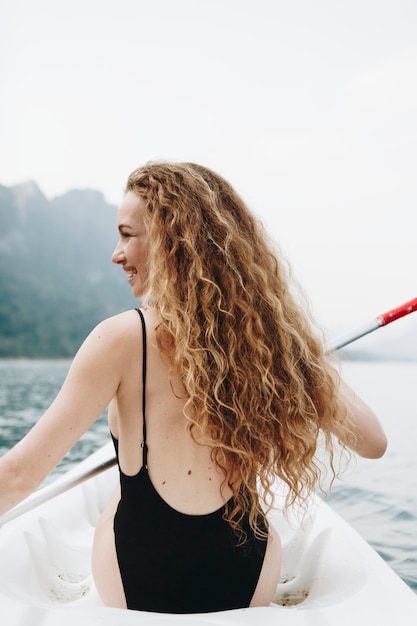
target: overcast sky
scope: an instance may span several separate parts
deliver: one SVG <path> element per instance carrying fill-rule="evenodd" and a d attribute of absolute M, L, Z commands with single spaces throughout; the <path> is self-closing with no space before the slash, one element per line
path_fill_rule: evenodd
<path fill-rule="evenodd" d="M 195 160 L 218 171 L 235 186 L 266 225 L 285 253 L 312 303 L 313 312 L 325 328 L 353 327 L 417 295 L 417 57 L 417 0 L 0 0 L 0 184 L 8 186 L 32 179 L 49 198 L 75 187 L 101 189 L 109 202 L 118 204 L 129 171 L 150 159 Z"/>

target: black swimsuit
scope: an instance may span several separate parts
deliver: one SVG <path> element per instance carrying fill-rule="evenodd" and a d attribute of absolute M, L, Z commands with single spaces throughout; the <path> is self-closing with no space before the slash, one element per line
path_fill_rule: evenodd
<path fill-rule="evenodd" d="M 206 515 L 190 515 L 179 512 L 168 505 L 155 489 L 148 474 L 147 461 L 145 410 L 146 356 L 146 330 L 143 314 L 137 309 L 142 321 L 143 335 L 143 466 L 135 476 L 127 476 L 120 469 L 121 497 L 114 520 L 115 541 L 118 561 L 128 609 L 174 613 L 208 612 L 249 606 L 257 584 L 265 555 L 266 540 L 256 539 L 246 515 L 241 525 L 248 538 L 243 545 L 238 545 L 239 539 L 228 522 L 223 519 L 224 507 Z M 117 456 L 119 443 L 112 435 Z"/>

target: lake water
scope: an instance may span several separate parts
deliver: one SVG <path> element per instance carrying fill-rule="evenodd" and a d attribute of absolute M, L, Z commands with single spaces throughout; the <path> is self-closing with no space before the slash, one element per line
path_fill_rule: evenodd
<path fill-rule="evenodd" d="M 382 556 L 417 594 L 417 363 L 385 362 L 343 362 L 342 372 L 346 380 L 377 412 L 385 428 L 389 441 L 388 451 L 382 459 L 375 461 L 355 459 L 333 489 L 333 495 L 327 500 Z M 39 417 L 57 393 L 69 367 L 69 360 L 0 360 L 0 456 L 21 438 Z M 106 418 L 104 413 L 90 431 L 86 433 L 58 467 L 56 473 L 62 472 L 109 440 Z"/>

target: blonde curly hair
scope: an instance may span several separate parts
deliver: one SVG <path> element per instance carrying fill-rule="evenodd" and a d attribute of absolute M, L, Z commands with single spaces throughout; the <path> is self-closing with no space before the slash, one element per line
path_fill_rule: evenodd
<path fill-rule="evenodd" d="M 323 433 L 332 471 L 335 476 L 333 433 L 340 438 L 348 428 L 347 418 L 341 420 L 335 382 L 323 350 L 323 343 L 313 331 L 310 319 L 295 298 L 286 264 L 277 254 L 262 227 L 230 184 L 211 170 L 193 163 L 163 163 L 155 162 L 137 169 L 129 176 L 126 189 L 145 199 L 146 208 L 145 220 L 149 237 L 148 280 L 150 294 L 161 321 L 157 334 L 159 347 L 169 357 L 171 365 L 182 381 L 186 396 L 185 412 L 192 433 L 209 434 L 213 442 L 212 458 L 224 471 L 233 490 L 235 506 L 225 515 L 236 530 L 244 514 L 248 511 L 251 526 L 259 536 L 265 536 L 260 520 L 264 506 L 273 503 L 273 484 L 278 476 L 289 487 L 285 504 L 305 503 L 322 476 L 316 455 L 319 433 Z"/>

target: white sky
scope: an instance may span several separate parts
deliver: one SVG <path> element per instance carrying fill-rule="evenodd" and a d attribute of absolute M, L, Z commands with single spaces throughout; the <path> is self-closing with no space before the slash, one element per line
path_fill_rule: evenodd
<path fill-rule="evenodd" d="M 415 225 L 417 188 L 417 0 L 0 0 L 0 183 L 7 186 L 32 178 L 49 198 L 71 189 L 87 187 L 102 190 L 109 201 L 118 204 L 128 174 L 136 167 L 151 159 L 194 160 L 217 170 L 233 184 L 262 219 L 282 247 L 312 303 L 313 313 L 326 328 L 352 327 L 417 296 L 417 229 Z"/>

